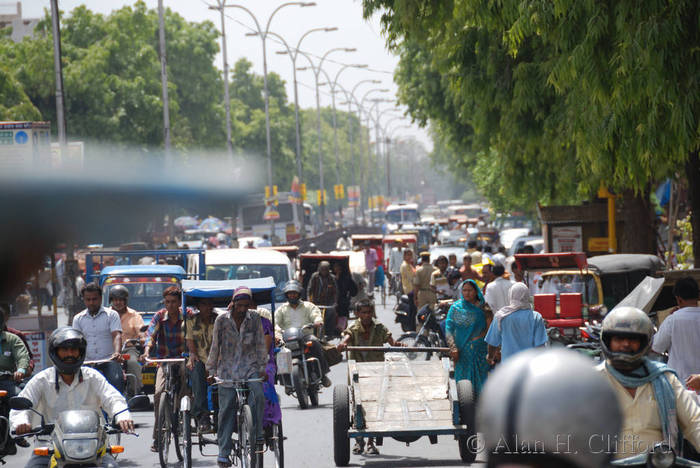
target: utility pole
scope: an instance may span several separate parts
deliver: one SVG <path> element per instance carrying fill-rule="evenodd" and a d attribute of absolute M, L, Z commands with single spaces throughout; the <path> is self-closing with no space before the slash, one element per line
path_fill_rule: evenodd
<path fill-rule="evenodd" d="M 169 102 L 167 84 L 167 64 L 166 53 L 165 34 L 164 15 L 163 0 L 158 0 L 159 30 L 159 48 L 161 67 L 161 75 L 162 97 L 163 104 L 164 152 L 166 169 L 172 167 L 172 158 L 170 150 L 170 129 Z M 168 235 L 170 240 L 174 240 L 174 210 L 170 210 L 168 214 Z"/>
<path fill-rule="evenodd" d="M 169 106 L 167 83 L 167 64 L 166 53 L 164 17 L 163 0 L 158 0 L 159 28 L 159 47 L 161 67 L 161 82 L 162 90 L 163 112 L 164 141 L 165 157 L 166 165 L 171 165 L 170 144 L 170 129 Z"/>
<path fill-rule="evenodd" d="M 50 4 L 51 8 L 53 41 L 54 51 L 54 63 L 56 87 L 56 101 L 57 127 L 59 143 L 62 151 L 66 144 L 66 126 L 64 112 L 64 102 L 63 79 L 61 56 L 60 19 L 59 17 L 58 0 L 51 0 Z"/>
<path fill-rule="evenodd" d="M 223 64 L 224 90 L 224 103 L 226 119 L 226 140 L 229 162 L 232 163 L 233 153 L 232 139 L 231 122 L 230 97 L 229 88 L 229 67 L 227 57 L 227 49 L 225 25 L 225 15 L 224 11 L 226 0 L 218 0 L 218 6 L 210 6 L 209 9 L 220 11 L 221 27 Z"/>

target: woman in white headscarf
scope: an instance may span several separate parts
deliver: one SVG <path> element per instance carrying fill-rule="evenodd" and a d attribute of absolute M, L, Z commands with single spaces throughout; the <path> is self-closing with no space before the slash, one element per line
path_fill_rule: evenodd
<path fill-rule="evenodd" d="M 532 309 L 530 302 L 529 290 L 524 283 L 514 283 L 509 290 L 509 304 L 496 312 L 485 339 L 488 346 L 488 353 L 487 360 L 491 365 L 495 364 L 496 356 L 500 349 L 501 359 L 504 360 L 522 350 L 545 345 L 547 342 L 547 338 L 545 322 L 540 314 Z"/>

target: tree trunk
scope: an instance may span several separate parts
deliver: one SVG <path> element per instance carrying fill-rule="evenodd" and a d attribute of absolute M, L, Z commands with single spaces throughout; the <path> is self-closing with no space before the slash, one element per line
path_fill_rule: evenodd
<path fill-rule="evenodd" d="M 622 220 L 618 218 L 618 232 L 617 253 L 634 253 L 657 254 L 655 225 L 650 200 L 650 193 L 648 189 L 636 195 L 633 191 L 625 191 L 622 196 L 617 202 L 617 213 L 622 215 L 624 220 L 623 230 L 619 230 L 619 225 Z"/>
<path fill-rule="evenodd" d="M 700 248 L 695 248 L 696 245 L 700 246 L 700 165 L 699 150 L 690 151 L 686 166 L 686 171 L 688 183 L 688 194 L 691 216 L 692 235 L 693 247 L 693 260 L 695 268 L 700 268 Z"/>

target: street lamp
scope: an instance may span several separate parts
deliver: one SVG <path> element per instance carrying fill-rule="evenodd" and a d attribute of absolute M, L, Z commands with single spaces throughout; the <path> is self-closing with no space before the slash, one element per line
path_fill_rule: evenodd
<path fill-rule="evenodd" d="M 362 120 L 362 109 L 359 102 L 354 94 L 358 87 L 365 83 L 381 84 L 381 80 L 371 79 L 364 79 L 355 84 L 351 91 L 347 91 L 341 86 L 338 87 L 345 93 L 347 101 L 339 105 L 348 104 L 348 113 L 352 114 L 352 106 L 353 100 L 358 110 L 358 121 L 360 125 L 360 136 L 359 143 L 362 144 L 361 126 Z M 353 186 L 357 185 L 356 176 L 356 172 L 354 148 L 354 134 L 352 126 L 352 119 L 348 119 L 348 130 L 350 150 L 351 169 L 352 181 Z M 364 205 L 362 202 L 362 194 L 361 192 L 358 202 L 362 215 L 364 225 L 365 219 Z M 354 211 L 354 218 L 356 223 L 357 217 L 357 205 Z"/>
<path fill-rule="evenodd" d="M 332 101 L 333 117 L 332 121 L 334 134 L 334 148 L 336 167 L 335 166 L 336 184 L 340 184 L 340 164 L 338 151 L 336 106 L 335 99 L 336 89 L 338 86 L 338 80 L 342 72 L 349 68 L 368 68 L 368 64 L 348 64 L 341 67 L 332 81 L 326 72 L 322 70 L 328 81 L 323 83 L 319 83 L 319 87 L 328 84 L 331 91 Z"/>
<path fill-rule="evenodd" d="M 325 53 L 321 58 L 318 64 L 314 65 L 313 61 L 309 55 L 299 50 L 298 51 L 309 61 L 310 67 L 298 67 L 300 71 L 311 69 L 314 75 L 315 81 L 317 116 L 318 148 L 319 168 L 319 178 L 321 198 L 320 202 L 322 222 L 325 228 L 326 217 L 325 200 L 323 195 L 325 190 L 323 170 L 322 140 L 321 127 L 320 101 L 319 80 L 319 76 L 322 70 L 322 65 L 325 60 L 331 53 L 339 51 L 348 52 L 355 52 L 357 48 L 332 48 Z"/>
<path fill-rule="evenodd" d="M 263 60 L 264 96 L 264 107 L 265 113 L 266 135 L 267 165 L 267 181 L 271 194 L 273 185 L 272 180 L 271 142 L 270 129 L 269 104 L 269 95 L 267 75 L 266 44 L 266 40 L 270 30 L 270 25 L 273 18 L 282 8 L 293 5 L 303 7 L 315 6 L 316 2 L 288 2 L 280 5 L 271 13 L 268 19 L 264 31 L 261 27 L 256 16 L 247 8 L 240 5 L 221 5 L 221 8 L 227 7 L 240 9 L 246 12 L 254 21 L 256 26 L 257 32 L 253 33 L 248 33 L 245 35 L 260 36 L 262 42 Z M 274 238 L 274 222 L 271 221 L 271 234 Z"/>
<path fill-rule="evenodd" d="M 295 114 L 296 154 L 297 175 L 300 183 L 303 183 L 303 168 L 301 158 L 301 146 L 300 127 L 298 97 L 298 89 L 296 61 L 302 41 L 309 35 L 314 32 L 328 32 L 337 31 L 338 27 L 329 27 L 325 28 L 314 28 L 304 33 L 297 42 L 296 48 L 292 49 L 288 44 L 283 37 L 270 31 L 268 34 L 277 38 L 282 42 L 286 49 L 285 51 L 277 51 L 276 54 L 283 55 L 289 55 L 292 63 L 294 92 Z M 300 218 L 300 225 L 302 237 L 306 238 L 305 217 L 302 200 L 301 204 L 302 214 Z"/>

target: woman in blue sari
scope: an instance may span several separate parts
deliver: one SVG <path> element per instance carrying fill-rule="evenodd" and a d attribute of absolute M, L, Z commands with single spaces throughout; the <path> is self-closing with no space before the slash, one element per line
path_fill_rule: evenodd
<path fill-rule="evenodd" d="M 474 280 L 470 279 L 462 282 L 460 286 L 460 299 L 451 306 L 448 312 L 446 320 L 446 338 L 451 351 L 451 356 L 455 363 L 455 382 L 464 379 L 471 381 L 475 394 L 479 394 L 488 374 L 489 366 L 486 360 L 487 350 L 487 345 L 484 338 L 492 317 L 492 313 L 485 301 L 480 289 Z"/>

